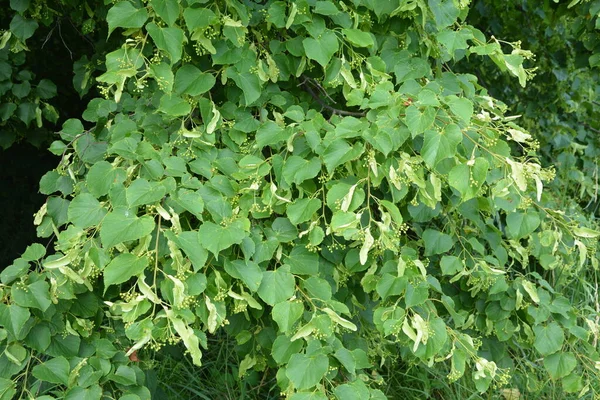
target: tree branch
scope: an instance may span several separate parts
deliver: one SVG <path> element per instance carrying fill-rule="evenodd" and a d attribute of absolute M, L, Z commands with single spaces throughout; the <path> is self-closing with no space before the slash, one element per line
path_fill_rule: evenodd
<path fill-rule="evenodd" d="M 310 83 L 314 85 L 322 90 L 321 85 L 313 79 L 308 77 L 302 76 L 304 80 L 300 85 L 308 93 L 324 108 L 332 112 L 332 114 L 335 114 L 343 116 L 349 116 L 362 117 L 367 114 L 364 112 L 356 112 L 343 110 L 333 107 L 328 104 L 320 97 L 315 93 L 313 89 L 309 84 Z"/>

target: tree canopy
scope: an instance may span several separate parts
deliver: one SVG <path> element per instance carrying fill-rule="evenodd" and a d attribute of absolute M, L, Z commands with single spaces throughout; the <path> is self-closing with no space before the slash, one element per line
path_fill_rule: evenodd
<path fill-rule="evenodd" d="M 39 240 L 0 273 L 0 398 L 149 399 L 154 395 L 145 362 L 173 345 L 182 347 L 193 364 L 200 367 L 214 337 L 225 335 L 236 343 L 239 381 L 260 373 L 273 378 L 270 389 L 291 400 L 408 398 L 385 389 L 384 371 L 404 370 L 505 399 L 553 395 L 595 398 L 599 393 L 597 280 L 598 134 L 599 1 L 505 2 L 457 0 L 303 0 L 297 1 L 209 0 L 14 0 L 0 14 L 7 28 L 0 36 L 0 142 L 5 148 L 18 139 L 41 143 L 61 159 L 40 181 L 40 192 L 49 197 L 34 217 Z M 434 383 L 422 392 L 433 396 Z"/>

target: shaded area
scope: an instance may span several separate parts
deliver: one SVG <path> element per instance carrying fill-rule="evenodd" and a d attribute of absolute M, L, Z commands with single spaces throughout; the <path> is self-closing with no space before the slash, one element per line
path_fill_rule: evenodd
<path fill-rule="evenodd" d="M 54 168 L 58 162 L 58 158 L 45 150 L 38 149 L 30 144 L 24 142 L 15 144 L 7 150 L 0 150 L 0 221 L 0 270 L 11 264 L 14 259 L 20 256 L 27 246 L 36 241 L 36 228 L 33 224 L 34 215 L 43 204 L 47 196 L 39 194 L 39 180 L 46 172 Z M 44 239 L 43 243 L 49 239 Z"/>

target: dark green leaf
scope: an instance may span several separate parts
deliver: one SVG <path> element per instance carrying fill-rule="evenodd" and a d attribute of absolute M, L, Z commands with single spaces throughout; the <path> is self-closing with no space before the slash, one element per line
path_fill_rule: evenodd
<path fill-rule="evenodd" d="M 111 7 L 107 14 L 106 18 L 109 27 L 108 34 L 109 36 L 117 27 L 126 28 L 141 28 L 148 18 L 148 14 L 146 8 L 144 7 L 138 9 L 133 4 L 128 1 L 121 1 Z"/>
<path fill-rule="evenodd" d="M 327 372 L 329 367 L 329 361 L 327 356 L 322 354 L 317 354 L 309 356 L 304 354 L 293 354 L 290 359 L 286 369 L 286 375 L 297 389 L 308 389 L 317 385 L 323 378 Z"/>
<path fill-rule="evenodd" d="M 175 76 L 175 83 L 174 88 L 177 93 L 182 94 L 187 94 L 191 96 L 197 96 L 210 90 L 215 85 L 216 80 L 212 74 L 203 72 L 194 66 L 189 64 L 184 64 L 177 72 Z"/>
<path fill-rule="evenodd" d="M 290 184 L 294 183 L 299 184 L 306 180 L 311 179 L 317 176 L 321 169 L 321 161 L 316 157 L 314 157 L 309 160 L 296 156 L 291 156 L 285 162 L 282 173 L 285 180 Z"/>
<path fill-rule="evenodd" d="M 247 235 L 247 228 L 242 220 L 237 219 L 225 227 L 211 222 L 206 222 L 201 225 L 199 231 L 199 240 L 201 245 L 217 257 L 220 251 L 224 250 L 230 247 L 234 244 L 240 244 Z"/>
<path fill-rule="evenodd" d="M 513 212 L 508 214 L 506 218 L 506 232 L 508 237 L 514 239 L 521 239 L 533 233 L 540 225 L 541 221 L 538 213 L 534 211 L 527 211 L 525 212 Z"/>
<path fill-rule="evenodd" d="M 565 337 L 564 332 L 556 322 L 552 322 L 545 326 L 539 326 L 541 325 L 534 326 L 535 339 L 534 344 L 535 348 L 544 356 L 549 355 L 558 351 L 562 348 Z"/>
<path fill-rule="evenodd" d="M 166 188 L 161 183 L 155 182 L 149 182 L 142 178 L 138 178 L 127 188 L 126 193 L 127 202 L 131 208 L 146 204 L 149 204 L 158 202 L 166 195 Z"/>
<path fill-rule="evenodd" d="M 570 374 L 574 370 L 577 365 L 577 360 L 575 356 L 572 352 L 558 352 L 548 356 L 544 358 L 543 364 L 552 379 L 559 379 L 564 377 Z"/>
<path fill-rule="evenodd" d="M 333 56 L 339 49 L 338 37 L 331 31 L 327 30 L 320 36 L 318 40 L 313 38 L 305 38 L 302 42 L 306 56 L 310 59 L 317 61 L 321 66 L 326 67 Z"/>
<path fill-rule="evenodd" d="M 295 280 L 293 275 L 289 271 L 289 267 L 284 266 L 272 271 L 265 271 L 259 288 L 257 292 L 261 299 L 271 306 L 286 300 L 293 296 L 295 292 Z"/>
<path fill-rule="evenodd" d="M 151 22 L 146 25 L 147 30 L 157 47 L 168 55 L 173 65 L 181 59 L 182 50 L 185 37 L 183 32 L 180 28 L 172 27 L 162 28 Z"/>
<path fill-rule="evenodd" d="M 107 213 L 107 211 L 94 196 L 88 193 L 82 193 L 74 198 L 69 205 L 68 210 L 68 218 L 74 225 L 85 229 L 91 226 L 98 225 Z"/>
<path fill-rule="evenodd" d="M 423 232 L 422 236 L 425 246 L 425 255 L 430 256 L 428 255 L 440 254 L 449 251 L 452 247 L 454 243 L 451 236 L 443 233 L 432 229 L 428 229 Z"/>
<path fill-rule="evenodd" d="M 179 0 L 151 0 L 150 4 L 158 16 L 170 26 L 174 24 L 179 17 L 180 10 L 179 9 Z"/>
<path fill-rule="evenodd" d="M 154 230 L 155 226 L 154 220 L 150 216 L 145 215 L 139 218 L 128 211 L 113 211 L 106 215 L 102 223 L 100 230 L 100 237 L 104 247 L 109 248 L 123 242 L 139 239 L 149 234 Z"/>
<path fill-rule="evenodd" d="M 23 41 L 25 41 L 31 37 L 39 26 L 35 20 L 30 20 L 26 19 L 19 14 L 15 14 L 10 23 L 10 29 L 13 34 L 18 38 Z"/>
<path fill-rule="evenodd" d="M 32 368 L 32 372 L 33 376 L 40 380 L 47 382 L 58 384 L 67 385 L 69 377 L 70 367 L 68 360 L 64 357 L 61 356 L 47 361 Z"/>
<path fill-rule="evenodd" d="M 108 286 L 122 283 L 128 281 L 131 277 L 140 275 L 149 264 L 149 260 L 148 257 L 138 257 L 133 254 L 125 253 L 117 256 L 107 265 L 103 271 L 104 282 L 105 290 Z"/>

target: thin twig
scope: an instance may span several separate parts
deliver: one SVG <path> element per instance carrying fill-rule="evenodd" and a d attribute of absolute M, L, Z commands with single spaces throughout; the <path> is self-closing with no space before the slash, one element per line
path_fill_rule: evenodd
<path fill-rule="evenodd" d="M 336 108 L 331 106 L 325 102 L 322 98 L 318 96 L 307 82 L 311 82 L 311 79 L 303 76 L 304 80 L 300 86 L 302 86 L 306 92 L 310 94 L 313 99 L 317 101 L 321 106 L 335 114 L 343 116 L 349 116 L 362 117 L 367 114 L 364 112 L 357 112 L 342 110 Z M 318 83 L 314 82 L 313 85 L 316 84 L 318 85 Z"/>
<path fill-rule="evenodd" d="M 53 32 L 56 27 L 56 24 L 49 32 L 44 41 L 41 47 L 43 49 L 46 44 L 50 38 Z"/>
<path fill-rule="evenodd" d="M 329 99 L 332 103 L 337 104 L 337 102 L 332 98 L 331 97 L 323 87 L 322 85 L 321 85 L 315 80 L 311 78 L 308 78 L 307 82 L 309 83 L 318 89 L 321 94 L 322 94 Z"/>
<path fill-rule="evenodd" d="M 64 46 L 68 51 L 70 55 L 71 60 L 73 60 L 73 54 L 72 52 L 67 45 L 62 35 L 61 24 L 59 19 L 57 22 L 58 26 L 59 36 Z"/>
<path fill-rule="evenodd" d="M 588 124 L 587 123 L 583 123 L 584 127 L 588 129 L 593 132 L 600 134 L 600 130 L 595 128 L 594 128 Z"/>

